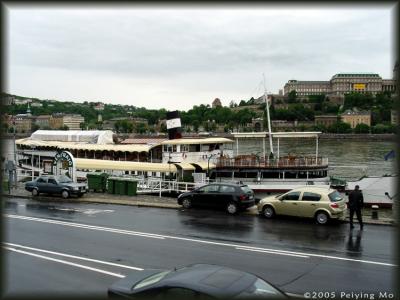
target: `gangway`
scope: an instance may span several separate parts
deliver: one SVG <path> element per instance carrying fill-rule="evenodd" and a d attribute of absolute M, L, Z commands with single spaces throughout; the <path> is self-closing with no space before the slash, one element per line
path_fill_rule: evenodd
<path fill-rule="evenodd" d="M 181 193 L 190 191 L 204 184 L 196 182 L 197 183 L 189 182 L 181 182 L 168 180 L 164 180 L 155 178 L 143 178 L 138 180 L 137 190 L 137 194 L 159 193 L 160 197 L 162 193 L 169 193 L 173 192 L 177 193 Z"/>

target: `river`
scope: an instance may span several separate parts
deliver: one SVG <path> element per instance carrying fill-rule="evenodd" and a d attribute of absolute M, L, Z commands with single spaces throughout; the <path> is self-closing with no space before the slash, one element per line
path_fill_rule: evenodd
<path fill-rule="evenodd" d="M 363 175 L 372 175 L 397 174 L 395 159 L 384 160 L 384 156 L 390 151 L 396 149 L 396 143 L 392 141 L 356 140 L 330 139 L 321 139 L 319 142 L 319 155 L 328 158 L 330 167 L 329 175 L 342 178 L 349 180 L 353 180 L 357 179 Z M 288 154 L 296 154 L 315 155 L 315 147 L 316 149 L 315 139 L 306 139 L 282 139 L 280 142 L 280 156 Z M 247 140 L 239 144 L 239 154 L 262 153 L 263 146 L 261 141 Z M 2 156 L 12 159 L 13 155 L 13 139 L 5 139 L 2 146 L 3 147 Z M 269 154 L 269 143 L 266 139 L 266 150 Z M 277 144 L 274 140 L 274 151 L 277 151 Z"/>

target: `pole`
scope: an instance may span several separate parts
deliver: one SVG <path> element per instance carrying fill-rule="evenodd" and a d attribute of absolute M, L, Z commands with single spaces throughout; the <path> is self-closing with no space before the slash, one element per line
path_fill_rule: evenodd
<path fill-rule="evenodd" d="M 265 76 L 263 73 L 264 83 L 264 94 L 266 105 L 267 113 L 268 129 L 269 137 L 270 149 L 272 156 L 273 154 L 273 147 L 272 140 L 271 123 L 270 119 L 269 106 L 268 101 L 266 88 L 265 81 Z"/>
<path fill-rule="evenodd" d="M 316 138 L 316 164 L 318 164 L 317 159 L 318 161 L 318 135 Z"/>

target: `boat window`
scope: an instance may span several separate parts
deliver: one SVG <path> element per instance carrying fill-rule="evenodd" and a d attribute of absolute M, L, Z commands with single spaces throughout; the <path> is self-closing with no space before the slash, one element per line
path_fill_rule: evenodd
<path fill-rule="evenodd" d="M 257 178 L 257 172 L 246 172 L 244 177 L 247 178 Z"/>
<path fill-rule="evenodd" d="M 319 194 L 308 192 L 304 192 L 303 194 L 302 201 L 319 201 L 321 199 L 321 195 Z"/>
<path fill-rule="evenodd" d="M 279 178 L 279 173 L 277 172 L 262 172 L 262 177 L 265 178 Z"/>
<path fill-rule="evenodd" d="M 281 196 L 281 200 L 299 200 L 300 194 L 300 192 L 292 192 L 285 194 L 282 198 Z"/>
<path fill-rule="evenodd" d="M 200 144 L 196 144 L 194 145 L 189 145 L 189 152 L 200 152 Z"/>
<path fill-rule="evenodd" d="M 188 152 L 189 150 L 189 145 L 181 145 L 181 150 L 179 151 L 184 152 Z"/>

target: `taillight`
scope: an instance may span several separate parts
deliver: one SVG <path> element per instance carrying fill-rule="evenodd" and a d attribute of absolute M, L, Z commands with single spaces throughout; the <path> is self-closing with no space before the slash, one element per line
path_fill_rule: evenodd
<path fill-rule="evenodd" d="M 242 201 L 246 200 L 246 195 L 240 195 L 239 198 L 240 201 Z"/>
<path fill-rule="evenodd" d="M 339 208 L 339 205 L 336 203 L 332 203 L 331 202 L 330 207 L 335 208 Z"/>

